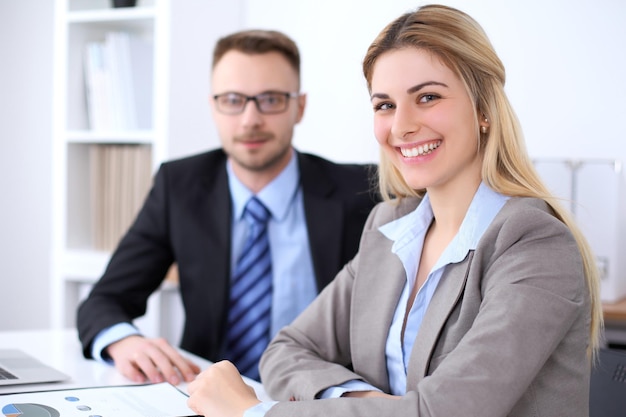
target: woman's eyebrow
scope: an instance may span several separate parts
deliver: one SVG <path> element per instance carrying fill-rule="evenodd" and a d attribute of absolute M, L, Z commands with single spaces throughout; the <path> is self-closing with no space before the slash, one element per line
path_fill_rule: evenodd
<path fill-rule="evenodd" d="M 428 82 L 421 83 L 410 88 L 407 91 L 408 94 L 412 94 L 418 91 L 427 86 L 434 85 L 442 86 L 447 88 L 448 86 L 444 83 L 436 81 L 426 81 Z"/>
<path fill-rule="evenodd" d="M 425 87 L 433 85 L 436 85 L 448 88 L 448 85 L 444 83 L 436 81 L 426 81 L 428 82 L 421 83 L 412 87 L 407 90 L 407 94 L 411 94 L 415 93 L 419 91 Z M 375 93 L 371 95 L 370 100 L 372 100 L 376 98 L 381 99 L 390 99 L 389 95 L 384 93 Z"/>

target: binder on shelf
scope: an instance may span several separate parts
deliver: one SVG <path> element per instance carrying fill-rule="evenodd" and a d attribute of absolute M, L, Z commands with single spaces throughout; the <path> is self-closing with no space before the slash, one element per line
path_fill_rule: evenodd
<path fill-rule="evenodd" d="M 134 220 L 143 202 L 151 184 L 151 146 L 145 145 L 93 144 L 90 149 L 91 177 L 91 184 L 93 245 L 96 250 L 111 251 L 116 247 L 120 239 Z"/>
<path fill-rule="evenodd" d="M 103 45 L 99 43 L 91 43 L 86 45 L 84 64 L 84 69 L 86 86 L 85 87 L 88 119 L 89 125 L 93 130 L 106 130 L 110 123 L 106 118 L 109 114 L 104 110 L 109 107 L 106 86 L 110 83 L 106 80 L 107 74 L 104 62 L 103 49 Z"/>
<path fill-rule="evenodd" d="M 150 129 L 152 125 L 153 71 L 153 45 L 150 41 L 128 32 L 107 32 L 104 41 L 87 43 L 85 52 L 84 63 L 86 100 L 89 125 L 92 130 L 110 131 Z"/>

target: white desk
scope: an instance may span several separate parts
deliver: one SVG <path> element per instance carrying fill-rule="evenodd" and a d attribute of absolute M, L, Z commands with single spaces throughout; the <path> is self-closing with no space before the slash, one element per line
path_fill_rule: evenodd
<path fill-rule="evenodd" d="M 33 391 L 117 385 L 128 385 L 134 383 L 121 375 L 114 367 L 92 360 L 88 360 L 83 357 L 81 348 L 75 329 L 66 330 L 9 331 L 0 332 L 0 348 L 19 348 L 46 363 L 69 375 L 71 379 L 65 382 L 41 384 L 30 384 L 0 387 L 0 394 Z M 211 362 L 183 350 L 183 354 L 190 358 L 203 369 L 209 366 Z M 253 387 L 261 400 L 269 399 L 260 383 L 250 380 L 245 381 Z M 177 386 L 186 393 L 187 383 L 182 383 Z"/>

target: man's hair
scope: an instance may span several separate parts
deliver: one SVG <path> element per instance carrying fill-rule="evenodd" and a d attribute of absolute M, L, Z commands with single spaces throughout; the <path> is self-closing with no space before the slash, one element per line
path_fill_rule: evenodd
<path fill-rule="evenodd" d="M 243 30 L 223 37 L 218 40 L 214 49 L 212 68 L 214 68 L 224 55 L 231 50 L 239 51 L 245 54 L 260 54 L 276 52 L 280 54 L 285 58 L 300 77 L 300 55 L 299 50 L 295 42 L 285 34 L 278 31 L 270 30 Z"/>

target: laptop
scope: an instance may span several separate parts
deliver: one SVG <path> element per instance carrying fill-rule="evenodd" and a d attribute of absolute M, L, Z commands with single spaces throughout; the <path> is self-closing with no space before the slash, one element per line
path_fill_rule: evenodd
<path fill-rule="evenodd" d="M 58 382 L 68 380 L 69 376 L 41 362 L 37 359 L 21 350 L 17 349 L 0 349 L 0 386 L 27 384 Z"/>

